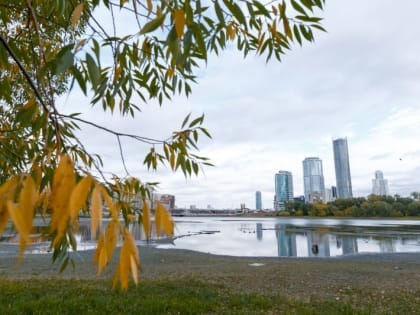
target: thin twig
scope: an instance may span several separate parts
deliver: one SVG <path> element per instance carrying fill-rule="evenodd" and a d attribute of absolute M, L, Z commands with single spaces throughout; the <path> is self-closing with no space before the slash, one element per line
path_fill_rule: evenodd
<path fill-rule="evenodd" d="M 87 124 L 104 131 L 112 134 L 118 137 L 126 137 L 134 139 L 138 141 L 153 145 L 156 144 L 162 144 L 166 141 L 135 135 L 136 134 L 131 134 L 118 132 L 108 128 L 84 119 L 73 116 L 71 116 L 63 114 L 58 114 L 57 112 L 57 115 L 63 118 L 68 119 L 75 120 L 85 124 Z"/>
<path fill-rule="evenodd" d="M 115 136 L 117 137 L 119 149 L 121 158 L 123 165 L 125 171 L 127 176 L 129 176 L 130 175 L 128 171 L 125 163 L 125 159 L 124 156 L 121 142 L 120 137 L 119 135 Z"/>
<path fill-rule="evenodd" d="M 24 76 L 28 82 L 36 97 L 39 101 L 44 110 L 48 113 L 49 113 L 48 107 L 47 106 L 44 102 L 41 95 L 40 95 L 39 91 L 34 82 L 20 61 L 11 48 L 8 44 L 4 37 L 0 34 L 0 41 L 12 58 L 16 63 Z"/>

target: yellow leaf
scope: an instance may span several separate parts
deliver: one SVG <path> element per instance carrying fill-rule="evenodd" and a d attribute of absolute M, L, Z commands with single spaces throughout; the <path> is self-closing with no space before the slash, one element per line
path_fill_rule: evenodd
<path fill-rule="evenodd" d="M 49 188 L 47 186 L 42 192 L 39 197 L 38 202 L 42 210 L 42 215 L 45 217 L 47 215 L 47 211 L 49 204 L 49 200 L 51 193 Z"/>
<path fill-rule="evenodd" d="M 120 77 L 122 72 L 122 68 L 119 66 L 117 66 L 114 73 L 114 82 L 117 82 L 118 81 Z"/>
<path fill-rule="evenodd" d="M 105 236 L 105 241 L 104 245 L 106 250 L 107 256 L 107 261 L 110 261 L 118 242 L 118 238 L 119 234 L 118 233 L 120 225 L 119 221 L 117 220 L 111 220 L 108 225 Z"/>
<path fill-rule="evenodd" d="M 293 39 L 293 37 L 291 29 L 289 23 L 288 19 L 285 17 L 283 17 L 283 25 L 286 36 L 290 38 L 292 41 Z"/>
<path fill-rule="evenodd" d="M 103 212 L 102 206 L 101 191 L 101 187 L 97 184 L 94 189 L 92 193 L 91 202 L 91 235 L 93 239 L 96 239 L 97 231 L 101 224 L 102 220 L 102 210 Z"/>
<path fill-rule="evenodd" d="M 122 247 L 121 246 L 120 257 L 118 267 L 114 277 L 113 284 L 114 288 L 119 280 L 120 282 L 122 291 L 128 289 L 130 270 L 135 283 L 138 284 L 138 270 L 140 267 L 139 255 L 137 246 L 133 237 L 126 227 L 123 231 L 123 237 L 124 239 Z"/>
<path fill-rule="evenodd" d="M 147 0 L 147 5 L 148 15 L 150 15 L 153 9 L 153 5 L 152 0 Z"/>
<path fill-rule="evenodd" d="M 270 26 L 269 24 L 269 28 L 271 32 L 273 37 L 275 37 L 277 32 L 277 27 L 276 20 L 273 20 L 273 22 Z"/>
<path fill-rule="evenodd" d="M 90 189 L 93 180 L 91 176 L 87 176 L 80 180 L 74 188 L 72 192 L 70 197 L 69 208 L 70 217 L 73 222 L 78 218 L 78 215 L 81 208 L 85 205 Z"/>
<path fill-rule="evenodd" d="M 19 178 L 17 177 L 13 177 L 0 186 L 0 233 L 1 235 L 8 221 L 9 217 L 9 215 L 7 203 L 8 201 L 12 201 L 15 193 L 16 188 L 19 182 Z"/>
<path fill-rule="evenodd" d="M 155 226 L 156 236 L 159 237 L 161 236 L 161 230 L 162 226 L 161 219 L 161 212 L 162 208 L 158 206 L 157 206 L 155 210 Z"/>
<path fill-rule="evenodd" d="M 32 169 L 32 173 L 35 181 L 35 185 L 38 187 L 40 187 L 42 178 L 42 173 L 41 169 L 37 164 L 33 164 Z"/>
<path fill-rule="evenodd" d="M 173 15 L 174 13 L 174 20 L 176 32 L 178 37 L 182 37 L 182 36 L 184 32 L 184 28 L 186 21 L 184 11 L 181 9 L 175 9 Z"/>
<path fill-rule="evenodd" d="M 57 237 L 56 235 L 57 242 L 62 237 L 68 222 L 69 216 L 69 209 L 68 205 L 71 194 L 75 185 L 75 177 L 72 159 L 67 155 L 63 155 L 60 160 L 59 164 L 54 174 L 50 201 L 50 205 L 52 210 L 51 223 L 51 232 L 57 231 Z"/>
<path fill-rule="evenodd" d="M 27 176 L 24 181 L 22 189 L 19 195 L 19 207 L 21 211 L 21 216 L 23 221 L 25 232 L 29 235 L 32 227 L 32 223 L 34 214 L 34 207 L 37 201 L 38 197 L 38 193 L 33 179 L 31 176 Z"/>
<path fill-rule="evenodd" d="M 28 110 L 32 108 L 32 107 L 36 105 L 36 103 L 34 99 L 32 98 L 30 99 L 29 99 L 27 103 L 21 108 L 24 110 Z"/>
<path fill-rule="evenodd" d="M 146 239 L 147 240 L 151 239 L 150 238 L 150 209 L 148 205 L 146 200 L 143 200 L 142 219 L 142 223 Z"/>
<path fill-rule="evenodd" d="M 233 28 L 233 23 L 231 23 L 227 25 L 226 30 L 228 39 L 233 41 L 235 37 L 236 33 L 234 27 Z"/>
<path fill-rule="evenodd" d="M 174 69 L 172 68 L 168 68 L 166 74 L 169 79 L 171 79 L 173 77 L 174 73 Z"/>
<path fill-rule="evenodd" d="M 104 247 L 103 247 L 100 252 L 99 256 L 98 267 L 98 272 L 97 274 L 99 275 L 107 264 L 108 263 L 107 256 L 106 248 Z"/>
<path fill-rule="evenodd" d="M 112 217 L 114 220 L 118 220 L 118 212 L 116 207 L 108 193 L 106 189 L 102 185 L 98 184 L 96 185 L 100 185 L 101 189 L 102 196 L 106 204 L 107 205 Z"/>
<path fill-rule="evenodd" d="M 37 194 L 34 182 L 31 176 L 27 176 L 22 184 L 22 188 L 20 192 L 18 200 L 18 204 L 14 204 L 12 200 L 7 201 L 7 206 L 9 214 L 19 234 L 20 247 L 19 248 L 19 261 L 23 256 L 23 254 L 26 244 L 30 242 L 30 233 L 32 228 L 32 224 L 34 213 L 34 208 L 37 198 Z"/>
<path fill-rule="evenodd" d="M 170 165 L 172 170 L 175 170 L 175 151 L 172 145 L 167 146 L 169 147 L 170 155 Z"/>
<path fill-rule="evenodd" d="M 138 284 L 138 266 L 134 257 L 132 256 L 130 256 L 130 264 L 132 275 L 132 277 L 136 285 Z"/>
<path fill-rule="evenodd" d="M 98 239 L 96 251 L 95 251 L 93 259 L 94 261 L 94 263 L 98 263 L 99 261 L 100 254 L 104 246 L 105 236 L 103 235 L 101 235 L 99 239 Z"/>
<path fill-rule="evenodd" d="M 79 4 L 74 8 L 74 9 L 71 16 L 71 26 L 76 26 L 76 25 L 79 21 L 84 8 L 84 4 L 83 2 Z"/>
<path fill-rule="evenodd" d="M 3 206 L 5 205 L 1 205 L 0 208 L 0 235 L 2 234 L 5 227 L 7 223 L 9 218 L 9 214 L 6 207 Z"/>
<path fill-rule="evenodd" d="M 23 218 L 22 210 L 19 206 L 19 205 L 14 204 L 12 201 L 8 201 L 7 205 L 8 207 L 8 211 L 13 222 L 15 227 L 19 234 L 19 244 L 20 242 L 18 260 L 20 261 L 22 259 L 24 251 L 25 245 L 30 242 L 30 240 L 29 236 L 30 230 L 28 231 L 26 227 L 26 222 L 24 216 Z"/>
<path fill-rule="evenodd" d="M 123 231 L 124 242 L 126 242 L 130 255 L 134 257 L 137 267 L 141 266 L 140 265 L 139 254 L 138 248 L 135 242 L 135 240 L 133 236 L 126 227 Z"/>
<path fill-rule="evenodd" d="M 15 193 L 16 188 L 19 182 L 19 177 L 15 176 L 16 177 L 13 177 L 0 186 L 0 200 L 4 202 L 10 199 L 13 199 L 13 196 Z"/>
<path fill-rule="evenodd" d="M 119 267 L 119 278 L 121 285 L 121 289 L 125 291 L 128 287 L 130 271 L 131 260 L 129 251 L 126 240 L 123 244 L 122 246 L 120 254 Z"/>
<path fill-rule="evenodd" d="M 170 214 L 164 206 L 158 201 L 157 203 L 157 207 L 156 212 L 158 213 L 159 211 L 160 218 L 160 222 L 161 226 L 166 234 L 166 235 L 171 236 L 173 236 L 174 232 L 174 222 Z"/>

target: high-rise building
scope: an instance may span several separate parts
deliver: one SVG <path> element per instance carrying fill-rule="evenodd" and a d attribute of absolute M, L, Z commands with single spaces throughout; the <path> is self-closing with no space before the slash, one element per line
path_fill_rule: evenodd
<path fill-rule="evenodd" d="M 262 200 L 261 191 L 256 191 L 256 210 L 262 210 Z"/>
<path fill-rule="evenodd" d="M 325 202 L 330 202 L 336 200 L 336 188 L 335 186 L 331 186 L 331 188 L 325 188 Z"/>
<path fill-rule="evenodd" d="M 286 201 L 293 201 L 293 182 L 292 173 L 288 171 L 280 171 L 275 174 L 275 191 L 274 210 L 284 210 Z"/>
<path fill-rule="evenodd" d="M 308 202 L 325 202 L 325 189 L 323 171 L 322 160 L 317 157 L 308 157 L 303 160 L 304 189 L 305 201 Z"/>
<path fill-rule="evenodd" d="M 372 181 L 372 194 L 378 195 L 382 195 L 384 196 L 389 195 L 388 181 L 385 178 L 384 180 L 383 172 L 379 170 L 375 171 L 375 177 Z"/>
<path fill-rule="evenodd" d="M 347 138 L 339 138 L 334 140 L 333 141 L 334 160 L 335 168 L 336 180 L 337 194 L 337 198 L 353 198 L 351 179 L 349 158 L 348 149 Z"/>

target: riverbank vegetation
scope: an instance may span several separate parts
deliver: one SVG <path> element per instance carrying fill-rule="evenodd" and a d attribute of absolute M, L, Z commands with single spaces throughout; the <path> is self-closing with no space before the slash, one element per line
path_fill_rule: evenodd
<path fill-rule="evenodd" d="M 326 203 L 316 203 L 292 202 L 286 203 L 286 211 L 277 212 L 277 215 L 285 216 L 289 215 L 302 216 L 314 216 L 323 217 L 327 216 L 346 217 L 420 217 L 420 200 L 417 193 L 413 193 L 411 197 L 402 197 L 397 195 L 393 196 L 385 196 L 371 195 L 366 198 L 364 197 L 341 199 Z"/>

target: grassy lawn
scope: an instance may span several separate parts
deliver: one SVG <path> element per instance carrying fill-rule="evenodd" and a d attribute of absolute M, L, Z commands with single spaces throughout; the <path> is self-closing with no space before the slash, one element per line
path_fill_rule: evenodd
<path fill-rule="evenodd" d="M 230 289 L 228 283 L 219 283 L 191 278 L 180 278 L 167 280 L 143 280 L 137 288 L 133 286 L 126 292 L 112 291 L 110 281 L 98 280 L 41 280 L 37 279 L 21 280 L 1 280 L 0 285 L 0 314 L 180 314 L 384 314 L 414 314 L 420 311 L 416 296 L 420 292 L 413 292 L 413 297 L 406 294 L 394 297 L 381 296 L 380 292 L 370 292 L 350 291 L 342 293 L 343 298 L 321 300 L 309 297 L 305 298 L 300 297 L 296 298 L 283 296 L 278 294 L 256 293 L 242 293 Z"/>

